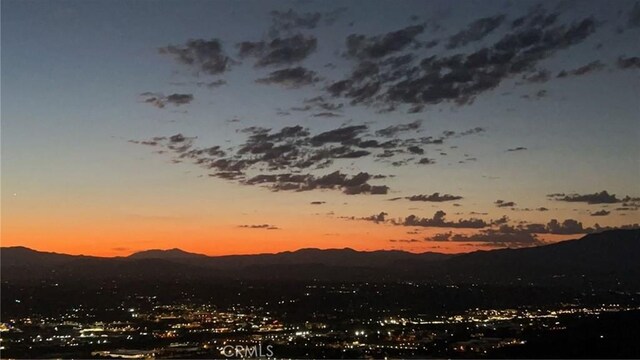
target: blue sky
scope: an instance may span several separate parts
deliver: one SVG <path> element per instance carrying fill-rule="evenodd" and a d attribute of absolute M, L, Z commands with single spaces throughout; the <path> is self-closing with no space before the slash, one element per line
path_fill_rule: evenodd
<path fill-rule="evenodd" d="M 640 7 L 635 1 L 534 2 L 482 1 L 354 1 L 350 2 L 274 1 L 2 1 L 2 202 L 3 242 L 52 249 L 109 254 L 185 241 L 183 234 L 193 231 L 191 248 L 210 253 L 269 251 L 305 247 L 350 246 L 365 249 L 398 247 L 416 252 L 444 246 L 432 237 L 438 233 L 461 232 L 460 241 L 447 240 L 448 251 L 462 251 L 460 246 L 528 246 L 586 232 L 596 224 L 614 227 L 638 223 L 640 159 L 639 78 L 638 72 Z M 204 168 L 174 149 L 168 137 L 177 134 L 195 138 L 189 144 L 191 150 L 219 145 L 229 158 L 239 158 L 253 127 L 271 129 L 271 135 L 284 127 L 302 126 L 311 137 L 324 132 L 365 124 L 361 139 L 390 140 L 375 133 L 380 129 L 416 122 L 419 127 L 392 135 L 399 141 L 422 141 L 418 155 L 398 146 L 392 158 L 379 157 L 383 148 L 350 148 L 369 155 L 325 158 L 329 165 L 302 169 L 288 163 L 276 170 L 264 171 L 265 160 L 242 169 L 233 180 L 221 178 L 221 167 Z M 485 49 L 495 52 L 500 41 L 525 32 L 512 22 L 522 17 L 526 25 L 537 16 L 553 17 L 552 24 L 524 27 L 574 38 L 527 59 L 524 46 L 517 51 L 527 62 L 526 70 L 501 70 L 496 85 L 462 96 L 420 100 L 420 112 L 407 113 L 416 101 L 394 98 L 388 90 L 402 80 L 415 81 L 427 57 L 449 60 Z M 410 67 L 398 67 L 402 78 L 392 81 L 380 80 L 381 90 L 359 102 L 345 93 L 329 92 L 330 85 L 351 77 L 359 66 L 374 64 L 381 69 L 360 82 L 368 85 L 391 75 L 383 61 L 411 54 Z M 227 70 L 213 75 L 161 48 L 188 49 L 191 38 L 218 43 L 230 62 Z M 314 41 L 314 47 L 299 59 L 285 56 L 265 67 L 258 63 L 269 51 L 241 57 L 240 42 L 269 43 L 297 36 Z M 343 184 L 309 185 L 334 170 L 351 177 L 363 171 L 372 177 L 365 185 L 385 187 L 383 195 L 361 188 L 352 196 Z M 294 173 L 312 176 L 301 189 L 275 191 L 282 181 L 251 185 L 247 180 L 258 174 Z M 488 225 L 482 228 L 447 228 L 447 224 L 411 225 L 405 217 L 430 218 L 441 209 L 449 220 L 480 218 Z M 406 45 L 379 56 L 370 56 L 367 43 L 382 47 L 386 35 L 405 29 L 419 29 Z M 313 72 L 315 79 L 296 86 L 258 81 L 277 71 L 296 68 Z M 580 221 L 582 230 L 533 233 L 523 228 L 528 224 L 548 223 L 551 219 Z M 508 225 L 529 237 L 504 242 L 490 240 L 504 215 Z M 496 25 L 479 37 L 480 27 L 457 37 L 465 43 L 451 48 L 452 39 L 482 18 Z M 459 201 L 407 201 L 408 196 L 434 193 L 459 195 Z M 319 95 L 324 103 L 340 107 L 330 111 L 297 110 Z M 580 201 L 582 195 L 599 195 L 603 190 L 618 197 L 609 202 Z M 364 39 L 357 55 L 349 55 L 347 39 L 355 33 Z M 141 218 L 154 220 L 162 236 L 135 222 Z M 575 36 L 567 29 L 586 20 L 590 30 Z M 425 141 L 426 136 L 436 139 L 448 130 L 456 132 L 441 144 Z M 191 96 L 183 105 L 166 100 L 171 94 Z M 151 147 L 140 144 L 155 137 L 167 137 Z M 320 146 L 306 144 L 296 151 L 319 151 Z M 369 216 L 385 212 L 385 221 L 368 221 Z M 223 80 L 225 85 L 210 88 L 202 84 Z M 497 207 L 496 200 L 516 203 L 510 207 Z M 565 200 L 547 197 L 552 193 L 565 193 Z M 454 88 L 472 87 L 468 82 L 456 82 Z M 338 142 L 323 143 L 324 150 L 338 146 Z M 432 160 L 432 165 L 417 164 L 422 157 Z M 266 224 L 279 231 L 268 232 L 258 226 Z M 545 80 L 527 80 L 544 72 Z M 472 77 L 480 84 L 480 69 Z M 422 94 L 436 86 L 426 84 Z M 294 21 L 287 29 L 281 21 Z M 549 211 L 530 211 L 543 206 Z M 593 217 L 600 210 L 608 215 Z"/>

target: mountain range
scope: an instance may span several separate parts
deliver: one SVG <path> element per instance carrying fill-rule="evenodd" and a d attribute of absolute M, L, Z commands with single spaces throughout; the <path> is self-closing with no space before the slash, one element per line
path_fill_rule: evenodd
<path fill-rule="evenodd" d="M 2 281 L 19 282 L 64 279 L 86 280 L 107 279 L 165 280 L 178 279 L 294 280 L 299 281 L 321 280 L 328 281 L 413 281 L 503 283 L 556 283 L 582 286 L 587 282 L 593 286 L 602 287 L 621 286 L 632 289 L 640 289 L 640 230 L 613 230 L 590 235 L 578 239 L 530 248 L 492 250 L 453 255 L 428 252 L 419 254 L 393 250 L 365 252 L 351 249 L 308 249 L 270 254 L 215 256 L 190 253 L 179 249 L 141 251 L 126 257 L 109 258 L 41 252 L 23 247 L 1 247 L 0 253 Z"/>

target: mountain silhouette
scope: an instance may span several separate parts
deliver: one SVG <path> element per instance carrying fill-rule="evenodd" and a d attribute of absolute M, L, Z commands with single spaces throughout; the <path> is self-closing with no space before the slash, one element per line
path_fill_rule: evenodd
<path fill-rule="evenodd" d="M 572 240 L 531 248 L 489 250 L 455 255 L 432 253 L 418 254 L 394 250 L 384 250 L 367 252 L 350 249 L 304 249 L 273 254 L 210 256 L 191 253 L 178 249 L 141 251 L 126 257 L 108 258 L 70 255 L 37 251 L 22 247 L 5 247 L 0 250 L 2 279 L 26 281 L 57 277 L 67 277 L 78 279 L 111 278 L 166 279 L 181 277 L 195 279 L 263 279 L 357 281 L 412 281 L 500 283 L 549 282 L 582 286 L 587 281 L 594 286 L 610 286 L 618 284 L 640 289 L 640 230 L 611 230 Z"/>
<path fill-rule="evenodd" d="M 182 259 L 198 259 L 202 258 L 207 257 L 206 255 L 187 252 L 178 248 L 168 249 L 169 250 L 154 249 L 137 252 L 132 254 L 127 257 L 133 259 L 167 259 L 171 260 Z"/>

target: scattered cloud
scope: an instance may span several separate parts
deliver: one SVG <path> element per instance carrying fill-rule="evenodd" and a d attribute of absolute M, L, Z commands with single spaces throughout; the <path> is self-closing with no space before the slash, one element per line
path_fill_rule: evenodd
<path fill-rule="evenodd" d="M 183 105 L 189 104 L 194 100 L 194 96 L 191 94 L 182 94 L 176 93 L 166 96 L 161 93 L 156 93 L 146 92 L 139 95 L 143 98 L 142 102 L 150 104 L 158 108 L 164 108 L 168 105 L 178 106 Z"/>
<path fill-rule="evenodd" d="M 516 203 L 512 201 L 497 200 L 493 203 L 498 207 L 512 207 L 516 206 Z"/>
<path fill-rule="evenodd" d="M 386 217 L 388 216 L 388 213 L 384 212 L 380 212 L 380 213 L 376 215 L 372 215 L 368 217 L 358 219 L 360 220 L 373 221 L 371 222 L 377 223 L 381 223 L 386 221 Z"/>
<path fill-rule="evenodd" d="M 421 242 L 420 240 L 416 239 L 390 239 L 389 242 L 398 243 L 414 243 Z"/>
<path fill-rule="evenodd" d="M 240 225 L 237 227 L 241 228 L 256 229 L 273 230 L 277 230 L 281 229 L 277 227 L 272 225 L 266 224 L 260 224 L 258 225 Z"/>
<path fill-rule="evenodd" d="M 603 209 L 598 211 L 590 213 L 591 216 L 606 216 L 610 214 L 610 211 L 608 211 Z"/>
<path fill-rule="evenodd" d="M 227 84 L 227 82 L 226 81 L 222 79 L 220 79 L 205 83 L 201 84 L 211 89 L 214 88 L 220 87 Z"/>
<path fill-rule="evenodd" d="M 235 61 L 226 55 L 223 49 L 223 45 L 219 39 L 203 40 L 205 39 L 192 39 L 187 41 L 185 45 L 171 45 L 159 48 L 159 53 L 173 56 L 176 61 L 184 65 L 194 68 L 196 71 L 211 75 L 216 75 L 221 74 L 229 70 Z"/>
<path fill-rule="evenodd" d="M 551 73 L 547 70 L 540 70 L 527 74 L 523 75 L 522 79 L 529 83 L 544 83 L 550 80 L 551 78 Z"/>
<path fill-rule="evenodd" d="M 617 62 L 617 66 L 621 69 L 627 69 L 640 68 L 640 57 L 626 57 L 622 56 L 618 58 Z"/>
<path fill-rule="evenodd" d="M 267 77 L 256 80 L 256 83 L 265 84 L 269 85 L 274 84 L 289 88 L 297 88 L 318 82 L 319 80 L 315 72 L 302 67 L 284 69 L 271 72 Z"/>
<path fill-rule="evenodd" d="M 469 24 L 467 28 L 457 33 L 450 37 L 447 46 L 446 44 L 447 49 L 452 49 L 467 45 L 467 44 L 481 40 L 501 25 L 505 21 L 506 16 L 502 14 L 493 16 L 487 17 L 476 20 L 470 24 Z"/>
<path fill-rule="evenodd" d="M 483 220 L 471 218 L 472 219 L 462 219 L 455 221 L 447 221 L 445 218 L 446 214 L 444 211 L 440 210 L 436 212 L 432 218 L 421 218 L 415 215 L 410 215 L 397 225 L 420 227 L 433 227 L 456 228 L 467 228 L 474 229 L 487 227 L 489 224 Z"/>
<path fill-rule="evenodd" d="M 276 66 L 290 65 L 301 61 L 305 59 L 317 49 L 317 39 L 312 36 L 305 36 L 298 34 L 293 36 L 285 38 L 276 38 L 268 42 L 264 41 L 253 42 L 247 41 L 237 44 L 239 51 L 239 56 L 242 58 L 252 57 L 257 59 L 255 63 L 255 67 Z"/>
<path fill-rule="evenodd" d="M 424 31 L 424 26 L 420 25 L 414 25 L 395 31 L 383 35 L 369 36 L 358 34 L 351 34 L 346 38 L 347 51 L 346 56 L 363 60 L 372 59 L 378 59 L 404 49 L 410 44 L 415 41 L 416 36 L 420 34 Z"/>
<path fill-rule="evenodd" d="M 538 237 L 539 234 L 573 235 L 591 233 L 614 229 L 636 229 L 640 227 L 640 224 L 631 224 L 618 227 L 602 227 L 596 224 L 595 226 L 586 228 L 579 221 L 572 219 L 567 219 L 561 222 L 552 218 L 547 224 L 520 224 L 515 226 L 506 224 L 505 222 L 493 222 L 493 224 L 500 226 L 480 230 L 474 234 L 455 234 L 451 232 L 436 234 L 426 239 L 428 241 L 478 242 L 488 243 L 497 246 L 503 246 L 516 247 L 542 245 L 543 243 Z"/>
<path fill-rule="evenodd" d="M 338 113 L 332 112 L 322 112 L 318 113 L 315 113 L 310 116 L 315 117 L 332 118 L 337 117 L 342 117 L 342 115 Z"/>
<path fill-rule="evenodd" d="M 603 191 L 591 194 L 568 194 L 560 193 L 550 194 L 546 196 L 557 201 L 574 202 L 583 202 L 589 204 L 608 204 L 624 202 L 636 202 L 640 201 L 640 197 L 638 198 L 627 196 L 621 199 L 617 198 L 615 194 L 610 194 L 604 190 Z"/>
<path fill-rule="evenodd" d="M 393 137 L 403 132 L 414 131 L 419 130 L 422 124 L 422 120 L 416 120 L 412 122 L 405 124 L 392 125 L 377 131 L 376 131 L 375 135 L 383 137 Z"/>
<path fill-rule="evenodd" d="M 430 195 L 414 195 L 404 198 L 413 201 L 437 202 L 452 201 L 462 199 L 462 196 L 452 195 L 448 194 L 444 194 L 440 195 L 440 193 L 436 192 Z"/>
<path fill-rule="evenodd" d="M 525 231 L 514 231 L 507 227 L 494 229 L 487 229 L 481 230 L 477 233 L 468 235 L 464 234 L 454 234 L 451 232 L 437 234 L 425 240 L 429 241 L 474 242 L 478 242 L 490 244 L 494 246 L 523 247 L 542 245 L 542 241 L 538 239 L 536 235 Z"/>
<path fill-rule="evenodd" d="M 605 65 L 598 60 L 597 60 L 590 63 L 575 69 L 571 70 L 563 70 L 558 73 L 557 77 L 562 78 L 572 76 L 580 76 L 599 71 L 605 68 Z"/>
<path fill-rule="evenodd" d="M 510 152 L 523 151 L 528 149 L 525 147 L 516 147 L 514 148 L 510 148 L 505 151 Z"/>
<path fill-rule="evenodd" d="M 450 55 L 428 54 L 416 63 L 419 52 L 394 55 L 405 50 L 424 30 L 424 26 L 413 26 L 383 35 L 368 37 L 364 35 L 350 35 L 347 39 L 347 58 L 357 61 L 354 69 L 348 76 L 329 85 L 327 90 L 331 95 L 350 99 L 352 105 L 363 104 L 392 109 L 401 104 L 408 104 L 412 111 L 420 111 L 424 105 L 447 103 L 459 105 L 469 104 L 479 95 L 494 89 L 503 81 L 518 74 L 529 73 L 543 60 L 562 50 L 584 41 L 596 30 L 597 22 L 592 18 L 584 18 L 571 24 L 557 24 L 557 15 L 538 8 L 509 32 L 505 33 L 490 45 L 481 46 L 471 53 L 459 53 Z M 449 41 L 449 46 L 461 46 L 469 42 L 480 40 L 504 21 L 503 14 L 476 20 L 468 29 L 457 34 Z"/>
<path fill-rule="evenodd" d="M 433 159 L 429 158 L 424 157 L 426 158 L 421 158 L 417 163 L 417 164 L 422 165 L 429 165 L 434 164 L 437 162 Z"/>

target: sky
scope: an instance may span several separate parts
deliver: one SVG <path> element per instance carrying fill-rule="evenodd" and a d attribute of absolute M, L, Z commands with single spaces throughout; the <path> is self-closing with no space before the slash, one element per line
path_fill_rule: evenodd
<path fill-rule="evenodd" d="M 25 246 L 39 250 L 105 256 L 124 256 L 140 250 L 177 248 L 210 255 L 266 253 L 312 248 L 390 249 L 452 253 L 499 248 L 538 246 L 612 228 L 637 228 L 640 221 L 640 4 L 636 1 L 221 1 L 29 1 L 4 0 L 1 4 L 1 54 L 2 246 Z"/>

